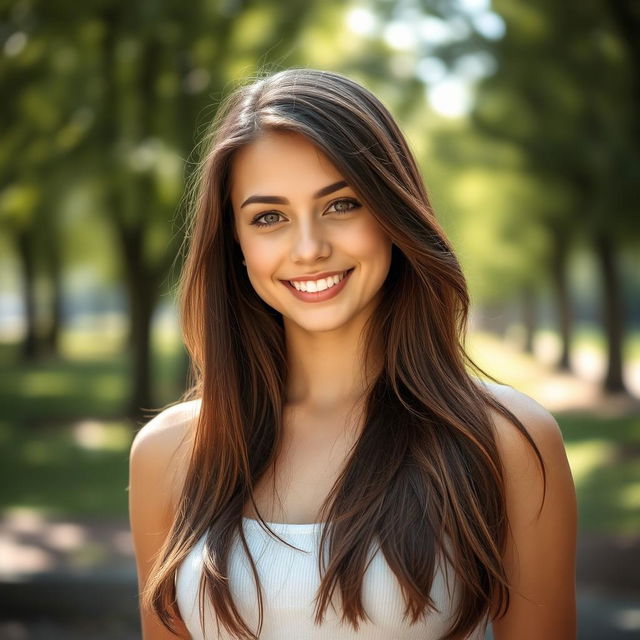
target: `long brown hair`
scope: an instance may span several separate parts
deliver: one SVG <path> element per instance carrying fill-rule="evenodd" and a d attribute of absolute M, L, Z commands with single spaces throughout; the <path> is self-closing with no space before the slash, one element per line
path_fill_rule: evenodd
<path fill-rule="evenodd" d="M 174 580 L 177 569 L 196 542 L 206 536 L 200 607 L 203 618 L 204 594 L 210 598 L 219 622 L 236 638 L 258 638 L 262 627 L 263 603 L 259 577 L 242 529 L 243 506 L 251 499 L 256 483 L 275 460 L 279 448 L 287 365 L 282 317 L 256 294 L 248 278 L 233 231 L 229 171 L 233 154 L 269 129 L 300 133 L 325 153 L 364 202 L 393 242 L 391 264 L 379 304 L 366 326 L 365 346 L 380 338 L 385 346 L 383 367 L 369 388 L 363 412 L 363 430 L 321 511 L 325 523 L 320 544 L 329 543 L 328 567 L 319 553 L 321 579 L 314 619 L 320 625 L 336 587 L 340 590 L 345 618 L 356 629 L 366 616 L 360 592 L 370 546 L 376 537 L 386 560 L 400 584 L 412 623 L 436 607 L 430 596 L 438 553 L 443 552 L 461 586 L 459 604 L 445 640 L 467 635 L 489 615 L 502 616 L 509 607 L 509 587 L 502 558 L 508 533 L 503 472 L 488 407 L 499 410 L 523 433 L 535 451 L 546 479 L 542 457 L 523 424 L 468 373 L 467 367 L 496 380 L 473 362 L 464 349 L 469 299 L 462 269 L 433 211 L 421 175 L 405 139 L 388 110 L 368 90 L 340 74 L 309 69 L 289 69 L 256 79 L 234 90 L 224 101 L 213 123 L 193 191 L 194 205 L 188 236 L 189 246 L 180 283 L 181 325 L 192 363 L 193 385 L 182 399 L 201 398 L 201 407 L 193 426 L 191 455 L 179 506 L 172 528 L 152 570 L 142 606 L 152 607 L 170 630 L 178 613 Z M 259 629 L 251 630 L 236 609 L 227 583 L 229 551 L 237 533 L 249 558 L 259 597 Z"/>

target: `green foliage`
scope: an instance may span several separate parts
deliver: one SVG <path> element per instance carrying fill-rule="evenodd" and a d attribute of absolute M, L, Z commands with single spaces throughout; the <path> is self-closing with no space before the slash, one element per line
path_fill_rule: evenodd
<path fill-rule="evenodd" d="M 5 188 L 0 194 L 0 221 L 16 229 L 26 228 L 31 222 L 33 212 L 37 205 L 40 197 L 40 193 L 36 185 L 24 183 L 15 183 Z"/>
<path fill-rule="evenodd" d="M 638 118 L 633 106 L 634 63 L 606 4 L 592 0 L 577 4 L 540 0 L 525 3 L 497 0 L 491 6 L 506 22 L 505 38 L 488 38 L 474 26 L 473 6 L 430 0 L 411 3 L 290 0 L 278 3 L 269 0 L 230 2 L 159 0 L 70 3 L 64 0 L 21 2 L 6 11 L 4 55 L 0 63 L 0 83 L 11 98 L 0 103 L 5 130 L 0 138 L 0 219 L 4 245 L 18 241 L 17 232 L 31 235 L 30 250 L 47 276 L 55 268 L 44 261 L 49 247 L 60 249 L 59 263 L 67 270 L 67 286 L 74 286 L 81 265 L 102 281 L 119 279 L 130 298 L 132 314 L 145 315 L 131 326 L 144 327 L 159 296 L 174 288 L 188 204 L 180 200 L 197 161 L 194 145 L 210 122 L 220 100 L 243 78 L 289 66 L 317 66 L 344 72 L 371 88 L 399 119 L 419 157 L 438 217 L 455 243 L 476 303 L 491 303 L 514 295 L 523 287 L 545 283 L 553 238 L 561 232 L 582 241 L 600 227 L 611 229 L 623 245 L 636 249 L 640 230 L 636 199 L 639 161 L 638 138 L 630 134 Z M 482 60 L 496 71 L 480 84 L 473 118 L 450 121 L 439 117 L 427 106 L 420 64 L 430 58 L 451 71 Z M 402 39 L 427 19 L 455 34 L 442 45 L 429 37 Z"/>
<path fill-rule="evenodd" d="M 633 110 L 632 62 L 625 54 L 622 40 L 604 3 L 590 2 L 570 5 L 544 0 L 522 3 L 496 1 L 495 8 L 507 22 L 507 33 L 504 39 L 494 44 L 492 49 L 498 63 L 496 74 L 482 83 L 475 112 L 475 123 L 489 134 L 520 146 L 526 161 L 526 170 L 538 176 L 553 190 L 560 188 L 571 198 L 553 211 L 535 208 L 531 211 L 544 222 L 563 227 L 575 237 L 593 234 L 603 227 L 625 241 L 637 242 L 640 232 L 634 191 L 640 177 L 640 141 L 632 135 L 637 115 Z"/>

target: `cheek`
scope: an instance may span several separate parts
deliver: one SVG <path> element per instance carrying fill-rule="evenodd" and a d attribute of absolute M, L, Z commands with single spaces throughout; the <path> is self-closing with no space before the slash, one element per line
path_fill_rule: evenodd
<path fill-rule="evenodd" d="M 349 235 L 348 243 L 350 248 L 354 255 L 366 260 L 378 261 L 386 270 L 387 264 L 390 260 L 392 243 L 386 234 L 374 220 L 370 220 L 354 227 Z"/>
<path fill-rule="evenodd" d="M 274 263 L 276 254 L 271 246 L 267 243 L 253 239 L 251 240 L 245 240 L 241 243 L 241 247 L 246 260 L 252 271 L 257 272 L 262 272 L 268 269 Z"/>

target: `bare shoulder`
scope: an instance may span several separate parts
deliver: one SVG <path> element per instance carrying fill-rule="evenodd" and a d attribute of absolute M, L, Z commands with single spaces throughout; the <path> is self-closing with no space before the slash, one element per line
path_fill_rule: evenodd
<path fill-rule="evenodd" d="M 189 462 L 193 429 L 200 407 L 199 400 L 181 403 L 165 408 L 141 428 L 136 435 L 131 447 L 129 481 L 129 514 L 140 594 L 144 590 L 150 574 L 174 521 Z M 154 612 L 141 607 L 141 619 L 144 638 L 166 639 L 190 637 L 185 629 L 181 627 L 179 636 L 172 635 L 160 622 Z"/>
<path fill-rule="evenodd" d="M 532 445 L 513 422 L 493 407 L 490 411 L 497 445 L 504 473 L 506 507 L 509 531 L 504 557 L 506 574 L 510 585 L 511 604 L 506 615 L 492 621 L 494 640 L 538 640 L 567 640 L 576 638 L 575 565 L 577 526 L 577 504 L 574 484 L 559 425 L 550 412 L 529 396 L 508 386 L 482 381 L 492 396 L 518 419 L 537 447 L 544 465 L 544 475 Z"/>
<path fill-rule="evenodd" d="M 496 443 L 503 468 L 507 498 L 512 511 L 517 510 L 524 519 L 530 522 L 538 516 L 538 506 L 564 495 L 566 508 L 574 509 L 575 491 L 563 437 L 560 427 L 554 416 L 538 402 L 526 394 L 509 386 L 482 381 L 492 396 L 519 419 L 540 454 L 539 459 L 533 447 L 521 430 L 508 418 L 494 407 L 490 408 Z M 540 463 L 541 458 L 545 474 Z"/>
<path fill-rule="evenodd" d="M 153 449 L 154 453 L 160 453 L 164 451 L 171 453 L 179 449 L 182 443 L 186 438 L 190 428 L 197 417 L 201 401 L 195 400 L 172 405 L 163 410 L 148 422 L 137 432 L 132 445 L 132 453 L 142 449 Z"/>
<path fill-rule="evenodd" d="M 543 459 L 564 454 L 564 444 L 561 430 L 554 416 L 537 401 L 521 391 L 509 386 L 486 381 L 481 382 L 494 398 L 518 418 L 540 450 Z M 534 454 L 521 431 L 503 414 L 491 406 L 490 410 L 498 447 L 503 458 L 503 464 L 508 465 L 510 461 L 520 464 L 524 458 L 531 458 Z"/>
<path fill-rule="evenodd" d="M 143 426 L 137 433 L 131 446 L 130 457 L 131 473 L 144 477 L 152 482 L 164 478 L 171 489 L 171 503 L 176 498 L 185 474 L 191 447 L 191 435 L 201 404 L 200 399 L 176 404 L 164 409 Z"/>

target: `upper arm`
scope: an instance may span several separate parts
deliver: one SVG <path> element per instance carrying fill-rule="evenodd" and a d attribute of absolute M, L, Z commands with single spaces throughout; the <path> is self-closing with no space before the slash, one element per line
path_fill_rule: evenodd
<path fill-rule="evenodd" d="M 151 420 L 136 434 L 130 451 L 129 490 L 129 514 L 138 578 L 139 592 L 143 590 L 156 557 L 169 532 L 182 486 L 187 462 L 186 453 L 187 430 L 193 416 L 193 403 L 183 403 L 164 410 Z M 181 635 L 177 636 L 168 631 L 153 612 L 142 610 L 141 615 L 143 637 L 155 640 L 175 640 L 179 638 L 190 638 L 185 628 L 179 627 Z"/>
<path fill-rule="evenodd" d="M 529 443 L 510 421 L 500 415 L 495 418 L 497 442 L 505 474 L 507 512 L 510 528 L 504 561 L 510 586 L 510 606 L 505 616 L 493 622 L 494 640 L 539 640 L 570 640 L 576 636 L 575 566 L 577 523 L 577 505 L 574 485 L 560 429 L 554 417 L 538 403 L 518 391 L 505 387 L 497 397 L 524 425 L 540 451 L 546 469 L 546 491 L 542 508 L 543 480 L 538 459 Z"/>

